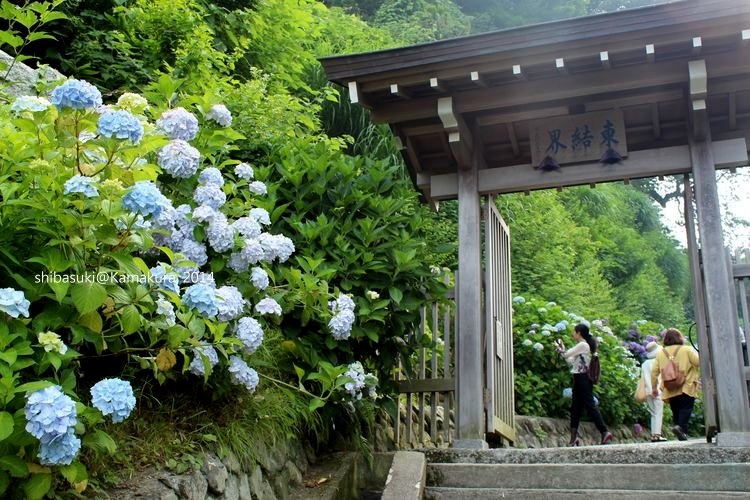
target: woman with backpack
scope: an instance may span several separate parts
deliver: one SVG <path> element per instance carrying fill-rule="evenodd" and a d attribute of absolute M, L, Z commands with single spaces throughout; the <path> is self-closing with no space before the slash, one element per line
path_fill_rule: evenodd
<path fill-rule="evenodd" d="M 677 328 L 670 328 L 665 331 L 663 342 L 663 348 L 655 360 L 651 368 L 651 376 L 652 396 L 657 398 L 659 389 L 661 389 L 661 397 L 664 401 L 668 401 L 673 414 L 673 425 L 672 430 L 679 440 L 683 441 L 687 439 L 688 425 L 698 391 L 698 380 L 699 356 L 695 349 L 689 346 L 684 346 L 684 336 Z M 659 386 L 656 385 L 661 374 L 661 381 Z"/>
<path fill-rule="evenodd" d="M 556 351 L 561 354 L 570 367 L 570 372 L 573 376 L 570 426 L 571 436 L 568 446 L 579 446 L 582 442 L 578 436 L 578 429 L 584 407 L 601 434 L 600 444 L 608 444 L 614 436 L 609 431 L 597 407 L 593 394 L 593 383 L 589 377 L 588 370 L 591 360 L 597 349 L 597 342 L 590 333 L 588 326 L 581 323 L 574 326 L 573 339 L 577 342 L 574 346 L 566 350 L 564 345 L 559 338 L 557 343 Z"/>

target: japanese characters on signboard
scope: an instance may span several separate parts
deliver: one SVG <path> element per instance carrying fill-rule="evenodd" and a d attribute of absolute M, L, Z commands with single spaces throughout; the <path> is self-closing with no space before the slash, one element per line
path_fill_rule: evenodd
<path fill-rule="evenodd" d="M 607 151 L 615 150 L 622 158 L 628 154 L 622 110 L 617 109 L 537 120 L 530 123 L 530 141 L 533 165 L 538 165 L 547 157 L 553 158 L 559 165 L 595 161 L 600 161 Z"/>

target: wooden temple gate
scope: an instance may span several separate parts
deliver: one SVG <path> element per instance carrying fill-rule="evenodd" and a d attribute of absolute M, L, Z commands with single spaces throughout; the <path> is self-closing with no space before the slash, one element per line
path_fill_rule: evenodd
<path fill-rule="evenodd" d="M 690 203 L 686 204 L 686 223 L 694 295 L 701 298 L 695 311 L 705 387 L 710 399 L 719 446 L 750 446 L 750 410 L 746 367 L 742 358 L 731 266 L 727 266 L 715 170 L 747 166 L 750 137 L 750 2 L 735 0 L 684 0 L 661 5 L 524 27 L 389 50 L 321 59 L 329 80 L 348 88 L 351 102 L 370 108 L 373 122 L 390 124 L 414 183 L 426 202 L 437 205 L 440 200 L 459 199 L 459 267 L 456 288 L 457 305 L 456 356 L 456 447 L 485 447 L 487 434 L 497 432 L 493 417 L 501 411 L 495 404 L 512 398 L 512 378 L 495 379 L 495 361 L 512 355 L 512 350 L 490 358 L 485 332 L 506 326 L 502 303 L 510 295 L 510 276 L 482 274 L 481 196 L 618 181 L 676 175 L 685 175 Z M 497 308 L 482 299 L 498 293 Z M 484 394 L 484 386 L 496 384 L 491 395 Z M 485 273 L 494 266 L 488 260 Z"/>

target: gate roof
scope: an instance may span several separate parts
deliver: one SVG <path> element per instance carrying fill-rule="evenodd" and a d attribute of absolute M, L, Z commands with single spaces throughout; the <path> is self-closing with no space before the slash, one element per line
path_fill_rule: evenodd
<path fill-rule="evenodd" d="M 713 142 L 724 146 L 714 151 L 718 168 L 746 165 L 750 128 L 750 2 L 742 0 L 687 0 L 667 4 L 541 24 L 375 52 L 324 58 L 320 60 L 330 80 L 348 88 L 351 100 L 370 109 L 373 122 L 390 124 L 414 182 L 427 201 L 455 198 L 456 171 L 476 161 L 480 169 L 479 188 L 482 193 L 512 192 L 690 172 L 688 145 L 692 110 L 707 109 Z M 549 173 L 532 165 L 532 129 L 540 121 L 610 109 L 621 109 L 629 154 L 619 165 L 603 165 L 598 162 L 578 162 Z"/>

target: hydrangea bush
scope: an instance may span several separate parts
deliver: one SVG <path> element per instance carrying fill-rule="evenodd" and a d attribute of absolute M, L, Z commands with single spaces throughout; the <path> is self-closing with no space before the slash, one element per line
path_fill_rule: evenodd
<path fill-rule="evenodd" d="M 0 387 L 4 407 L 0 411 L 0 493 L 23 490 L 28 498 L 41 498 L 50 489 L 70 488 L 80 493 L 87 487 L 87 470 L 78 458 L 81 449 L 114 451 L 114 443 L 100 428 L 105 421 L 120 423 L 137 410 L 138 395 L 129 381 L 149 376 L 161 383 L 206 384 L 220 394 L 253 393 L 263 381 L 252 360 L 270 330 L 278 332 L 286 311 L 297 310 L 319 327 L 318 336 L 345 343 L 356 320 L 352 296 L 329 292 L 328 283 L 312 273 L 296 272 L 288 261 L 297 249 L 289 236 L 270 232 L 275 216 L 273 201 L 264 199 L 271 189 L 252 166 L 232 158 L 233 142 L 243 137 L 231 129 L 232 115 L 224 105 L 205 98 L 186 99 L 182 106 L 166 107 L 133 93 L 124 94 L 113 104 L 105 104 L 97 88 L 81 80 L 68 79 L 44 97 L 21 97 L 0 107 L 0 283 L 8 286 L 0 289 Z M 357 400 L 365 386 L 374 397 L 377 379 L 344 363 L 320 363 L 297 372 L 301 390 L 311 396 L 311 411 L 325 404 L 329 398 Z M 315 289 L 315 300 L 284 282 L 289 275 L 304 280 L 306 289 Z"/>
<path fill-rule="evenodd" d="M 639 374 L 639 364 L 605 320 L 599 319 L 590 320 L 572 312 L 566 311 L 554 302 L 518 296 L 513 299 L 514 321 L 514 360 L 516 413 L 524 415 L 541 415 L 566 419 L 569 414 L 571 390 L 571 376 L 566 363 L 555 350 L 554 340 L 561 338 L 567 349 L 573 345 L 572 333 L 575 325 L 582 322 L 588 324 L 599 345 L 599 353 L 602 370 L 599 383 L 595 387 L 595 395 L 600 403 L 603 416 L 609 425 L 616 425 L 626 422 L 646 421 L 647 414 L 645 406 L 634 402 L 632 395 L 636 387 Z"/>

